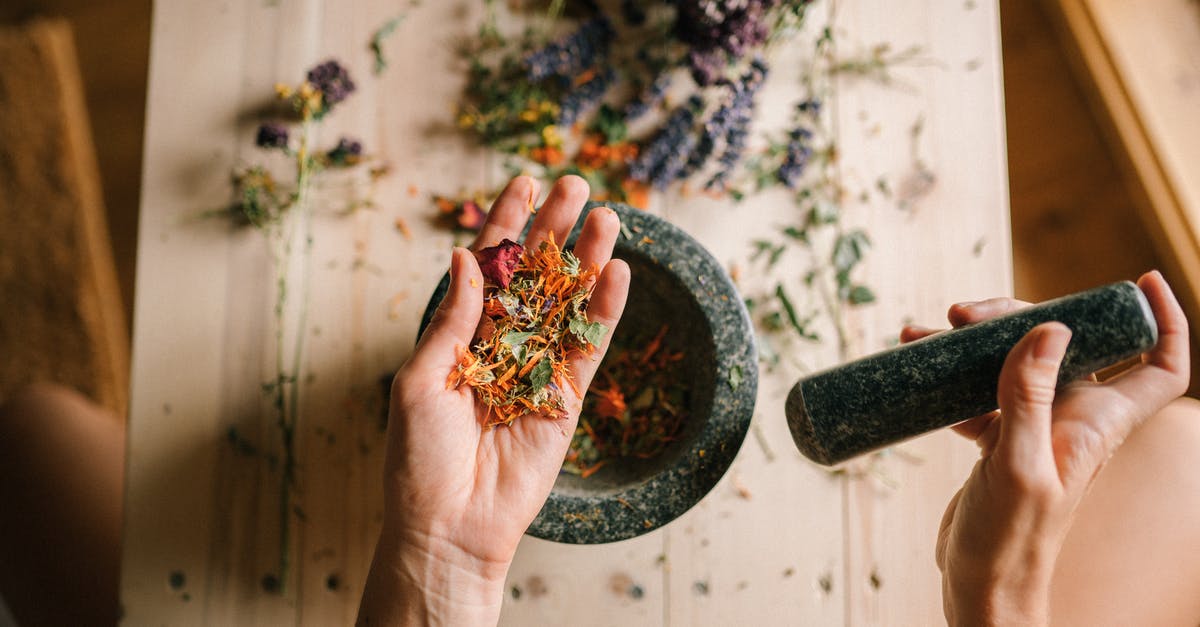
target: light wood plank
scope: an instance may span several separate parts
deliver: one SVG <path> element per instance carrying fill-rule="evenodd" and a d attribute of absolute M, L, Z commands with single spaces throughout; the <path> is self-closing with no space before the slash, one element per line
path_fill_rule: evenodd
<path fill-rule="evenodd" d="M 933 186 L 908 209 L 898 209 L 896 199 L 873 193 L 869 201 L 847 209 L 851 220 L 865 226 L 876 243 L 864 267 L 867 283 L 876 289 L 879 303 L 850 311 L 854 354 L 872 353 L 893 342 L 906 320 L 934 327 L 945 325 L 945 308 L 953 302 L 1010 294 L 1012 289 L 997 8 L 994 3 L 927 3 L 898 12 L 883 2 L 838 3 L 838 55 L 859 51 L 879 40 L 891 43 L 896 51 L 918 44 L 929 63 L 895 68 L 897 87 L 883 87 L 846 77 L 839 86 L 839 139 L 843 154 L 843 176 L 852 197 L 863 186 L 874 185 L 873 175 L 884 174 L 892 190 L 900 190 L 913 171 L 911 128 L 923 120 L 915 152 L 937 178 Z M 848 624 L 928 625 L 942 623 L 940 576 L 934 564 L 934 543 L 944 506 L 967 475 L 976 455 L 974 446 L 945 432 L 895 447 L 890 453 L 849 463 L 846 490 Z"/>

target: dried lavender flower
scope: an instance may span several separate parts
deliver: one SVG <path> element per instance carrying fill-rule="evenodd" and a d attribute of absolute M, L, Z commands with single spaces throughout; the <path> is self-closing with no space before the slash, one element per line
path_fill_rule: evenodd
<path fill-rule="evenodd" d="M 587 81 L 579 85 L 564 95 L 560 103 L 560 110 L 557 122 L 558 126 L 566 128 L 574 124 L 582 113 L 598 105 L 600 101 L 616 79 L 616 74 L 610 69 L 604 69 Z"/>
<path fill-rule="evenodd" d="M 341 137 L 337 145 L 326 153 L 326 157 L 332 165 L 339 166 L 353 165 L 361 161 L 363 151 L 361 142 L 347 137 Z"/>
<path fill-rule="evenodd" d="M 735 86 L 735 91 L 729 113 L 731 119 L 725 133 L 725 146 L 718 160 L 720 167 L 714 176 L 706 183 L 705 188 L 712 190 L 723 190 L 745 151 L 755 104 L 755 96 L 765 79 L 768 69 L 764 60 L 756 57 Z"/>
<path fill-rule="evenodd" d="M 631 122 L 646 114 L 650 109 L 662 101 L 671 83 L 671 73 L 662 71 L 654 80 L 649 87 L 642 92 L 639 96 L 627 104 L 624 110 L 624 116 L 626 123 Z"/>
<path fill-rule="evenodd" d="M 330 59 L 310 69 L 307 75 L 307 81 L 321 93 L 323 107 L 316 115 L 321 116 L 335 105 L 341 102 L 354 92 L 356 87 L 349 74 L 348 70 L 335 60 Z"/>
<path fill-rule="evenodd" d="M 630 166 L 629 171 L 630 177 L 639 182 L 652 184 L 659 189 L 664 188 L 676 179 L 681 174 L 696 140 L 692 132 L 697 112 L 704 106 L 700 96 L 692 95 L 685 104 L 678 107 L 673 111 L 660 131 L 640 152 L 637 158 Z"/>
<path fill-rule="evenodd" d="M 615 33 L 610 21 L 604 17 L 598 17 L 583 23 L 578 30 L 567 36 L 525 56 L 523 62 L 530 82 L 538 82 L 553 76 L 569 78 L 587 68 L 595 66 L 607 55 L 609 45 Z"/>
<path fill-rule="evenodd" d="M 811 142 L 812 134 L 807 128 L 797 128 L 790 131 L 784 160 L 777 171 L 776 176 L 779 181 L 790 189 L 796 189 L 812 154 Z"/>
<path fill-rule="evenodd" d="M 288 129 L 283 125 L 276 123 L 264 123 L 258 128 L 255 142 L 257 146 L 266 149 L 284 149 L 288 148 L 289 133 Z"/>

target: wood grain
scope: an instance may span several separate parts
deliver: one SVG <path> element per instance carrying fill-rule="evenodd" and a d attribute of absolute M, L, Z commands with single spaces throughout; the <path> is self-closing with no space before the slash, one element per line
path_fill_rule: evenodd
<path fill-rule="evenodd" d="M 1080 0 L 1060 0 L 1046 4 L 1059 25 L 1090 96 L 1122 166 L 1146 228 L 1165 266 L 1164 271 L 1190 319 L 1200 318 L 1200 182 L 1196 176 L 1200 151 L 1200 129 L 1194 121 L 1200 94 L 1200 10 L 1195 3 L 1182 0 L 1159 0 L 1128 8 L 1115 3 Z M 1198 355 L 1194 341 L 1193 356 Z"/>
<path fill-rule="evenodd" d="M 501 165 L 450 128 L 451 110 L 465 76 L 451 52 L 456 38 L 470 36 L 482 7 L 427 2 L 411 13 L 387 46 L 392 67 L 376 81 L 364 48 L 373 30 L 397 10 L 395 3 L 375 1 L 345 12 L 315 1 L 271 4 L 247 0 L 220 6 L 197 2 L 162 5 L 155 14 L 140 247 L 123 600 L 128 624 L 339 624 L 351 620 L 378 525 L 382 439 L 374 398 L 376 380 L 400 364 L 413 344 L 419 312 L 447 264 L 452 237 L 428 223 L 428 197 L 405 192 L 413 184 L 423 192 L 486 188 L 502 180 Z M 782 369 L 762 380 L 755 426 L 728 475 L 701 504 L 662 530 L 614 545 L 574 547 L 525 538 L 509 575 L 502 624 L 657 625 L 929 623 L 940 616 L 940 588 L 932 571 L 932 540 L 942 508 L 972 454 L 966 444 L 939 435 L 905 446 L 879 467 L 897 481 L 890 489 L 869 473 L 831 473 L 801 459 L 786 434 L 781 402 L 797 370 Z M 853 313 L 853 355 L 881 348 L 908 316 L 934 325 L 949 302 L 1011 291 L 996 15 L 993 7 L 944 11 L 938 3 L 920 2 L 899 19 L 883 3 L 837 7 L 838 46 L 866 46 L 885 38 L 923 45 L 939 63 L 903 68 L 910 91 L 839 82 L 835 106 L 846 188 L 872 187 L 877 172 L 900 182 L 909 172 L 910 127 L 921 110 L 927 118 L 920 149 L 939 178 L 933 191 L 905 213 L 882 199 L 846 206 L 851 222 L 868 226 L 876 241 L 865 270 L 881 301 Z M 376 189 L 377 209 L 339 218 L 332 210 L 317 214 L 315 285 L 299 445 L 302 518 L 295 521 L 296 582 L 283 596 L 262 593 L 259 582 L 275 565 L 277 471 L 262 458 L 238 455 L 224 439 L 230 427 L 273 453 L 273 431 L 260 384 L 272 376 L 271 281 L 261 238 L 191 217 L 228 197 L 228 169 L 263 157 L 250 144 L 257 109 L 275 81 L 300 76 L 306 67 L 327 57 L 340 58 L 358 78 L 361 92 L 328 119 L 323 138 L 352 133 L 395 166 L 396 175 Z M 745 257 L 751 239 L 768 234 L 796 210 L 786 194 L 766 194 L 738 208 L 697 196 L 657 197 L 650 208 L 690 231 L 723 262 Z M 788 59 L 807 50 L 784 50 L 763 99 L 763 117 L 784 120 L 794 97 Z M 835 345 L 801 347 L 795 357 L 815 368 L 838 361 Z M 403 214 L 414 233 L 410 242 L 391 226 Z M 186 586 L 172 590 L 167 577 L 186 572 Z M 747 290 L 764 277 L 744 277 Z"/>

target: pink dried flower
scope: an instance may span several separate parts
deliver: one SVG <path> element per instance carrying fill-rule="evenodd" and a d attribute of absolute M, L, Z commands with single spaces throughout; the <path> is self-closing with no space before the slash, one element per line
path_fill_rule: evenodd
<path fill-rule="evenodd" d="M 486 283 L 504 288 L 508 287 L 512 279 L 519 261 L 523 252 L 523 245 L 504 238 L 498 245 L 485 248 L 476 252 L 475 255 L 485 279 Z"/>
<path fill-rule="evenodd" d="M 459 215 L 457 217 L 458 224 L 461 228 L 473 231 L 479 231 L 485 223 L 486 218 L 486 214 L 474 200 L 467 200 L 462 203 Z"/>

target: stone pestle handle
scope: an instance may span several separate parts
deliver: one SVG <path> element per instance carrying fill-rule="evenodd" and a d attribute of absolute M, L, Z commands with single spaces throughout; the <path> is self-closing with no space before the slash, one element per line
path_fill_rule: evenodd
<path fill-rule="evenodd" d="M 997 379 L 1009 350 L 1034 326 L 1053 320 L 1065 324 L 1074 332 L 1059 372 L 1060 385 L 1147 351 L 1157 343 L 1157 325 L 1145 296 L 1133 282 L 1121 282 L 1058 298 L 996 318 L 934 335 L 803 378 L 793 387 L 786 401 L 786 416 L 795 443 L 805 456 L 827 466 L 997 409 Z"/>

